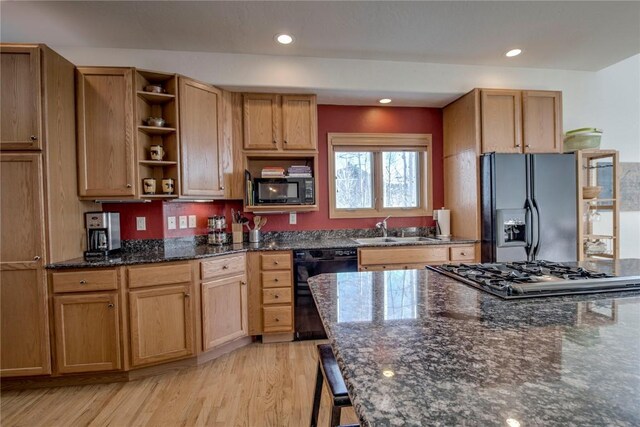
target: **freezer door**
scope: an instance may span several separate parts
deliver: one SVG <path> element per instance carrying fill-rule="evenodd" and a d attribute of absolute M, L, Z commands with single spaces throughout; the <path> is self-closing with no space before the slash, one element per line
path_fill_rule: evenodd
<path fill-rule="evenodd" d="M 482 253 L 481 258 L 482 262 L 493 262 L 526 261 L 528 257 L 530 226 L 530 215 L 527 209 L 527 156 L 520 154 L 500 154 L 492 153 L 482 156 Z"/>
<path fill-rule="evenodd" d="M 536 214 L 534 218 L 534 259 L 539 260 L 546 260 L 560 262 L 577 261 L 577 220 L 576 163 L 574 154 L 537 154 L 531 155 L 532 198 Z"/>

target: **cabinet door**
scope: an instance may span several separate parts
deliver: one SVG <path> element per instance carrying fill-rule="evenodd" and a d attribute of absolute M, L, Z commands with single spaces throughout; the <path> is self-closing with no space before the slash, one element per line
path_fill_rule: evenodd
<path fill-rule="evenodd" d="M 194 354 L 193 333 L 193 309 L 190 284 L 152 288 L 145 290 L 129 291 L 130 326 L 132 366 L 137 366 L 161 362 L 185 357 Z"/>
<path fill-rule="evenodd" d="M 482 152 L 517 153 L 522 153 L 522 125 L 521 92 L 508 90 L 481 90 L 482 143 Z"/>
<path fill-rule="evenodd" d="M 40 53 L 38 47 L 0 46 L 1 69 L 0 71 L 1 79 L 0 115 L 1 119 L 0 132 L 0 148 L 10 150 L 42 149 L 42 129 L 41 114 Z"/>
<path fill-rule="evenodd" d="M 221 111 L 221 92 L 213 86 L 207 85 L 185 77 L 180 77 L 179 95 L 180 105 L 180 133 L 181 155 L 181 192 L 183 196 L 225 196 L 220 178 L 219 151 L 219 115 Z"/>
<path fill-rule="evenodd" d="M 57 371 L 61 373 L 70 373 L 115 370 L 121 368 L 120 351 L 120 339 L 118 313 L 118 301 L 116 293 L 101 294 L 69 295 L 54 297 L 55 332 Z"/>
<path fill-rule="evenodd" d="M 243 94 L 243 101 L 244 129 L 244 148 L 247 150 L 278 150 L 280 145 L 280 109 L 278 105 L 279 95 L 269 94 Z"/>
<path fill-rule="evenodd" d="M 282 102 L 283 130 L 283 149 L 288 150 L 317 150 L 317 116 L 316 99 L 315 95 L 282 95 Z"/>
<path fill-rule="evenodd" d="M 207 351 L 223 344 L 248 335 L 247 300 L 246 276 L 242 275 L 202 283 L 202 320 L 203 350 Z"/>
<path fill-rule="evenodd" d="M 134 137 L 133 70 L 129 68 L 78 68 L 76 78 L 78 159 L 79 179 L 79 195 L 86 197 L 135 197 L 134 172 Z"/>
<path fill-rule="evenodd" d="M 556 153 L 562 151 L 562 123 L 561 112 L 562 108 L 561 97 L 561 92 L 551 91 L 524 91 L 522 95 L 523 109 L 523 133 L 524 151 L 527 153 Z"/>
<path fill-rule="evenodd" d="M 51 372 L 46 282 L 42 265 L 45 254 L 42 166 L 41 154 L 10 154 L 2 153 L 0 157 L 0 227 L 2 231 L 0 241 L 0 352 L 0 372 L 3 377 L 49 374 Z"/>

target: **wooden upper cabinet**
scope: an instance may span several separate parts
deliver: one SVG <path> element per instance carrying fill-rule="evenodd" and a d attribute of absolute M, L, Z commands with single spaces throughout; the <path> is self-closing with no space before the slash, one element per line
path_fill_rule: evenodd
<path fill-rule="evenodd" d="M 281 150 L 302 151 L 317 150 L 317 111 L 315 95 L 287 95 L 265 94 L 243 94 L 244 136 L 244 150 L 277 151 Z"/>
<path fill-rule="evenodd" d="M 282 95 L 282 102 L 283 132 L 283 149 L 288 150 L 313 150 L 317 149 L 317 118 L 316 99 L 315 95 Z"/>
<path fill-rule="evenodd" d="M 524 153 L 545 153 L 562 152 L 562 103 L 561 92 L 553 91 L 522 91 L 522 98 L 523 120 L 523 131 Z"/>
<path fill-rule="evenodd" d="M 522 153 L 522 121 L 521 98 L 521 91 L 513 90 L 483 90 L 481 92 L 481 124 L 482 152 L 518 153 Z"/>
<path fill-rule="evenodd" d="M 219 197 L 224 196 L 223 178 L 220 167 L 220 133 L 219 116 L 222 112 L 222 99 L 220 90 L 212 86 L 181 76 L 179 80 L 179 98 L 181 161 L 181 196 L 210 197 Z"/>
<path fill-rule="evenodd" d="M 41 86 L 40 51 L 39 47 L 34 45 L 24 46 L 9 46 L 3 44 L 0 48 L 1 68 L 0 72 L 1 78 L 0 115 L 1 119 L 0 130 L 0 148 L 8 150 L 37 150 L 42 148 L 42 129 L 41 110 L 42 106 L 40 90 Z"/>
<path fill-rule="evenodd" d="M 280 116 L 279 99 L 278 95 L 272 94 L 243 94 L 243 101 L 244 129 L 244 148 L 247 150 L 278 150 L 280 143 Z"/>
<path fill-rule="evenodd" d="M 105 197 L 120 197 L 127 198 L 135 196 L 135 142 L 133 68 L 82 67 L 77 69 L 76 75 L 78 164 L 79 172 L 79 195 L 86 198 Z"/>
<path fill-rule="evenodd" d="M 104 294 L 90 294 L 58 296 L 54 298 L 56 357 L 57 361 L 57 372 L 64 373 L 91 372 L 96 371 L 116 370 L 121 367 L 119 322 L 118 311 L 118 300 L 116 292 Z"/>

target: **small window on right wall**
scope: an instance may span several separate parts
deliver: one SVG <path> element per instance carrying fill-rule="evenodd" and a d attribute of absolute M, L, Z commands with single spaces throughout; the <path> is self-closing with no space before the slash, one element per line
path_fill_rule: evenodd
<path fill-rule="evenodd" d="M 330 203 L 330 218 L 364 218 L 386 216 L 419 216 L 432 214 L 431 197 L 431 135 L 425 134 L 329 134 L 328 139 Z"/>

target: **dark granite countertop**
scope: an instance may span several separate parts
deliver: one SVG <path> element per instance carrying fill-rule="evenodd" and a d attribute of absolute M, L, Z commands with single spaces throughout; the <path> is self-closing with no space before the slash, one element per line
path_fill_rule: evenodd
<path fill-rule="evenodd" d="M 174 244 L 162 246 L 155 245 L 151 246 L 140 245 L 134 250 L 127 250 L 103 260 L 92 260 L 88 261 L 83 258 L 79 258 L 48 264 L 47 269 L 91 268 L 165 262 L 205 258 L 249 251 L 316 249 L 349 248 L 377 246 L 391 247 L 396 246 L 457 244 L 474 243 L 474 240 L 455 238 L 450 240 L 419 242 L 383 244 L 377 243 L 359 244 L 351 238 L 343 237 L 341 238 L 303 238 L 296 240 L 266 240 L 257 244 L 248 243 L 220 246 L 215 246 L 204 244 Z"/>
<path fill-rule="evenodd" d="M 576 425 L 640 426 L 640 291 L 520 300 L 503 300 L 429 270 L 400 270 L 396 271 L 328 274 L 308 279 L 357 414 L 364 426 L 469 425 L 489 426 Z M 639 275 L 640 259 L 582 263 L 586 268 L 607 271 L 615 268 L 617 275 Z"/>

